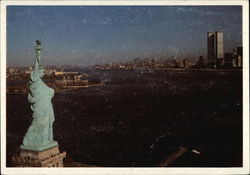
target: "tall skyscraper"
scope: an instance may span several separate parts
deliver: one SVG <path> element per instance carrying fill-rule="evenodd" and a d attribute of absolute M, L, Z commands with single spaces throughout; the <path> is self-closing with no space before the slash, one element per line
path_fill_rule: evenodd
<path fill-rule="evenodd" d="M 221 31 L 217 31 L 213 32 L 208 32 L 207 35 L 207 53 L 208 65 L 214 67 L 221 67 L 224 63 L 224 51 L 223 36 L 223 32 Z"/>

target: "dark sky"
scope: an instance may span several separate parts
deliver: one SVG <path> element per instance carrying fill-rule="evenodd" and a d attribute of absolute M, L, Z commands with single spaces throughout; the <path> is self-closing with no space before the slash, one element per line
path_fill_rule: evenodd
<path fill-rule="evenodd" d="M 242 10 L 241 6 L 7 6 L 7 62 L 8 66 L 31 66 L 34 61 L 34 46 L 36 38 L 41 40 L 43 48 L 41 61 L 43 65 L 81 65 L 85 66 L 89 65 L 116 62 L 124 62 L 138 57 L 143 58 L 148 57 L 173 56 L 195 58 L 202 54 L 206 59 L 206 38 L 207 32 L 217 30 L 224 31 L 224 46 L 225 52 L 231 52 L 233 48 L 242 45 Z"/>

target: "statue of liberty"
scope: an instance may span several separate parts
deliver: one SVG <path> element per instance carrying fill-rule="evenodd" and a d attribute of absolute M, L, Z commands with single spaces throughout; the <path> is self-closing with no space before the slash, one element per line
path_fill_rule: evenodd
<path fill-rule="evenodd" d="M 28 99 L 31 104 L 31 109 L 33 112 L 32 116 L 33 120 L 26 133 L 23 139 L 23 144 L 21 145 L 21 149 L 40 151 L 50 148 L 57 145 L 57 142 L 53 140 L 53 122 L 55 121 L 53 108 L 51 100 L 54 95 L 54 89 L 50 88 L 43 82 L 41 78 L 43 77 L 44 73 L 43 67 L 40 64 L 40 53 L 42 49 L 41 46 L 41 42 L 38 40 L 36 40 L 36 47 L 35 45 L 36 55 L 34 68 L 30 76 L 29 89 Z"/>

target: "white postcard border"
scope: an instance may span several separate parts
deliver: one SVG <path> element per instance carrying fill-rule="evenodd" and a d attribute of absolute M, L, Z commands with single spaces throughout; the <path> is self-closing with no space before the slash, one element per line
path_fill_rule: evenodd
<path fill-rule="evenodd" d="M 248 18 L 249 10 L 249 2 L 244 0 L 212 1 L 189 1 L 191 0 L 167 1 L 162 0 L 154 1 L 113 1 L 51 1 L 22 1 L 2 0 L 1 2 L 1 33 L 0 31 L 1 48 L 0 52 L 1 58 L 0 66 L 1 64 L 1 82 L 0 86 L 1 90 L 1 158 L 1 170 L 3 174 L 79 174 L 153 174 L 249 174 L 249 27 L 249 16 Z M 6 92 L 6 27 L 6 6 L 9 5 L 62 5 L 66 6 L 71 5 L 120 5 L 118 6 L 127 5 L 192 5 L 242 5 L 243 15 L 243 41 L 243 92 L 243 168 L 14 168 L 6 167 Z"/>

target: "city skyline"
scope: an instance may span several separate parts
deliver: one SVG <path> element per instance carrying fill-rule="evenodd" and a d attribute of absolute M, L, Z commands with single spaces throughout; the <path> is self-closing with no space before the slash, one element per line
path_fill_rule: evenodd
<path fill-rule="evenodd" d="M 29 66 L 33 65 L 35 39 L 42 40 L 43 51 L 42 52 L 42 65 L 80 65 L 85 66 L 97 64 L 104 64 L 114 62 L 122 62 L 132 60 L 137 57 L 143 58 L 148 57 L 168 57 L 173 56 L 194 58 L 203 55 L 206 59 L 207 51 L 207 32 L 220 30 L 224 32 L 224 53 L 233 51 L 231 50 L 238 46 L 242 46 L 242 10 L 241 6 L 7 6 L 7 66 Z"/>

